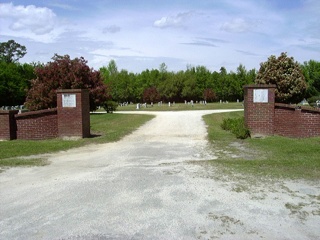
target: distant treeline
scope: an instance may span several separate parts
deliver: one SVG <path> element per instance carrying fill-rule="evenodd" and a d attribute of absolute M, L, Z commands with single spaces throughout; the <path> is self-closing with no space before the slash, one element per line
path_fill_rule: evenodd
<path fill-rule="evenodd" d="M 125 70 L 118 71 L 115 61 L 111 60 L 107 67 L 100 68 L 101 75 L 105 84 L 109 85 L 111 94 L 113 100 L 119 102 L 143 102 L 170 101 L 181 102 L 193 100 L 196 101 L 205 100 L 209 102 L 218 100 L 229 101 L 243 100 L 243 86 L 254 82 L 256 75 L 256 70 L 254 69 L 248 71 L 241 63 L 235 72 L 227 72 L 226 68 L 222 67 L 219 72 L 211 72 L 204 66 L 198 66 L 196 67 L 188 66 L 185 71 L 171 72 L 167 71 L 167 67 L 163 62 L 158 69 L 145 70 L 137 74 L 131 73 Z"/>
<path fill-rule="evenodd" d="M 140 73 L 133 73 L 123 69 L 119 71 L 114 60 L 111 60 L 107 66 L 99 69 L 102 80 L 107 86 L 109 98 L 111 96 L 112 100 L 118 102 L 146 102 L 169 101 L 182 102 L 191 100 L 196 101 L 206 100 L 207 102 L 218 101 L 243 101 L 243 85 L 254 83 L 257 72 L 255 69 L 247 70 L 244 65 L 240 64 L 234 73 L 233 71 L 227 72 L 226 67 L 221 67 L 219 72 L 215 71 L 210 71 L 204 66 L 188 66 L 186 70 L 182 71 L 174 72 L 167 71 L 167 67 L 163 62 L 158 69 L 145 70 Z M 28 90 L 30 89 L 30 80 L 37 78 L 34 69 L 43 66 L 43 64 L 35 63 L 29 64 L 25 63 L 0 61 L 0 106 L 7 106 L 20 105 L 24 104 Z M 306 98 L 320 95 L 320 62 L 311 60 L 301 65 L 301 69 L 305 77 L 308 87 Z"/>

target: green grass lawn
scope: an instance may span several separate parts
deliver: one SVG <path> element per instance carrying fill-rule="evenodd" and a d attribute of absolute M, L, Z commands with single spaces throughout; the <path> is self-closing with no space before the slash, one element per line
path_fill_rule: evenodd
<path fill-rule="evenodd" d="M 238 117 L 243 116 L 243 112 L 231 112 L 233 113 L 214 114 L 203 117 L 208 126 L 208 137 L 215 148 L 223 148 L 228 151 L 232 151 L 240 156 L 239 158 L 232 158 L 227 155 L 220 156 L 218 160 L 211 161 L 210 164 L 220 167 L 224 172 L 244 173 L 248 173 L 256 176 L 297 179 L 320 180 L 320 137 L 303 139 L 296 139 L 277 136 L 273 136 L 260 139 L 255 139 L 237 140 L 232 134 L 221 129 L 220 125 L 223 118 Z M 243 149 L 231 148 L 235 142 L 249 150 L 245 155 Z"/>
<path fill-rule="evenodd" d="M 142 106 L 139 110 L 136 109 L 136 104 L 132 104 L 127 106 L 118 106 L 117 111 L 175 111 L 196 110 L 204 110 L 225 109 L 243 109 L 243 106 L 241 102 L 239 103 L 231 102 L 233 103 L 208 103 L 207 105 L 194 103 L 193 107 L 190 105 L 183 103 L 181 103 L 171 104 L 171 107 L 168 106 L 168 103 L 164 103 L 160 106 L 159 107 L 157 103 L 153 105 L 153 108 L 149 103 L 146 108 Z"/>
<path fill-rule="evenodd" d="M 223 113 L 204 116 L 204 119 L 208 127 L 208 137 L 214 149 L 224 150 L 240 157 L 234 159 L 228 154 L 223 154 L 218 155 L 218 159 L 210 161 L 210 165 L 218 167 L 224 173 L 243 173 L 255 176 L 281 178 L 316 180 L 320 180 L 320 137 L 303 139 L 295 139 L 276 136 L 268 137 L 261 139 L 253 139 L 239 140 L 231 133 L 223 130 L 220 126 L 224 118 L 243 117 L 243 111 L 239 112 Z M 124 136 L 130 133 L 147 121 L 155 117 L 150 115 L 102 114 L 91 114 L 91 132 L 95 137 L 71 141 L 57 139 L 38 141 L 26 141 L 22 140 L 6 141 L 0 142 L 0 167 L 6 166 L 37 165 L 45 165 L 47 160 L 36 158 L 19 158 L 19 157 L 60 151 L 82 146 L 87 144 L 98 143 L 105 143 L 119 140 Z M 234 146 L 241 146 L 242 148 Z"/>
<path fill-rule="evenodd" d="M 34 141 L 30 140 L 24 140 L 2 141 L 0 143 L 0 166 L 38 165 L 44 165 L 45 163 L 43 159 L 34 158 L 28 159 L 22 159 L 17 157 L 48 153 L 66 150 L 72 148 L 79 147 L 87 144 L 98 143 L 106 143 L 120 140 L 124 136 L 130 133 L 146 122 L 154 117 L 150 115 L 102 114 L 91 114 L 91 134 L 95 137 L 76 140 L 63 140 L 59 139 L 43 140 Z"/>

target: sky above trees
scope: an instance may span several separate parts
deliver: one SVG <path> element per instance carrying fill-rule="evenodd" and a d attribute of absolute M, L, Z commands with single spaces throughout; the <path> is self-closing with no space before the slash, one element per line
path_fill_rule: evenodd
<path fill-rule="evenodd" d="M 0 4 L 0 43 L 13 39 L 17 42 L 27 47 L 27 53 L 21 62 L 49 62 L 55 53 L 62 55 L 68 54 L 73 58 L 82 56 L 88 61 L 88 65 L 97 69 L 108 64 L 110 60 L 114 59 L 119 69 L 126 69 L 133 72 L 140 72 L 146 69 L 158 68 L 161 63 L 165 62 L 169 71 L 185 70 L 187 65 L 197 66 L 202 65 L 213 71 L 218 71 L 222 66 L 230 70 L 235 70 L 241 62 L 248 69 L 254 68 L 259 69 L 259 64 L 266 61 L 270 55 L 278 55 L 282 52 L 286 52 L 300 62 L 308 61 L 312 59 L 319 61 L 320 51 L 320 0 L 314 0 L 205 0 L 190 1 L 184 0 L 163 0 L 159 1 L 145 0 L 48 0 L 44 1 L 34 0 L 2 0 Z"/>

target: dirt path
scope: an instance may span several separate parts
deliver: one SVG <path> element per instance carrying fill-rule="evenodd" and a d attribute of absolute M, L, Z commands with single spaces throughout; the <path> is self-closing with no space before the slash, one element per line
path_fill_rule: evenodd
<path fill-rule="evenodd" d="M 218 169 L 213 168 L 198 160 L 214 159 L 216 154 L 209 149 L 206 137 L 206 128 L 201 116 L 215 111 L 191 111 L 187 112 L 170 112 L 154 113 L 156 117 L 131 135 L 116 143 L 89 146 L 46 156 L 51 162 L 50 166 L 27 168 L 13 168 L 0 174 L 0 239 L 216 239 L 320 239 L 320 184 L 300 182 L 280 182 L 253 180 L 236 181 L 232 176 L 222 176 Z"/>

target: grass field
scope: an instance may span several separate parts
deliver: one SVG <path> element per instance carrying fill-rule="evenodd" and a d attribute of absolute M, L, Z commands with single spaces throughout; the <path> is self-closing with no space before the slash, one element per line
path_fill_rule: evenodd
<path fill-rule="evenodd" d="M 130 133 L 147 121 L 153 118 L 155 116 L 148 115 L 104 114 L 91 114 L 91 134 L 95 137 L 82 139 L 74 141 L 70 141 L 58 139 L 35 141 L 18 140 L 8 141 L 0 141 L 0 166 L 38 165 L 42 165 L 46 164 L 45 160 L 36 158 L 32 159 L 22 159 L 17 157 L 48 153 L 66 150 L 68 149 L 82 146 L 86 144 L 111 142 L 120 140 L 124 136 Z"/>
<path fill-rule="evenodd" d="M 164 103 L 160 106 L 157 105 L 159 104 L 154 104 L 152 108 L 150 104 L 148 104 L 146 108 L 143 106 L 138 110 L 136 108 L 137 104 L 130 104 L 127 106 L 118 106 L 117 111 L 175 111 L 196 110 L 204 110 L 225 109 L 243 109 L 243 106 L 241 102 L 239 103 L 231 102 L 233 103 L 209 103 L 205 105 L 204 104 L 194 103 L 194 105 L 193 106 L 189 104 L 181 103 L 172 104 L 172 102 L 170 107 L 169 108 L 168 103 Z M 100 111 L 104 111 L 103 109 Z"/>
<path fill-rule="evenodd" d="M 220 148 L 239 156 L 238 158 L 233 158 L 226 154 L 219 156 L 218 160 L 211 161 L 210 164 L 220 167 L 224 172 L 243 173 L 264 177 L 285 178 L 295 179 L 320 180 L 320 137 L 303 139 L 296 139 L 277 136 L 267 137 L 263 139 L 255 139 L 237 140 L 232 134 L 221 129 L 220 124 L 224 118 L 237 117 L 243 116 L 243 112 L 231 112 L 233 113 L 214 114 L 205 116 L 204 119 L 208 126 L 208 137 L 214 148 Z"/>

